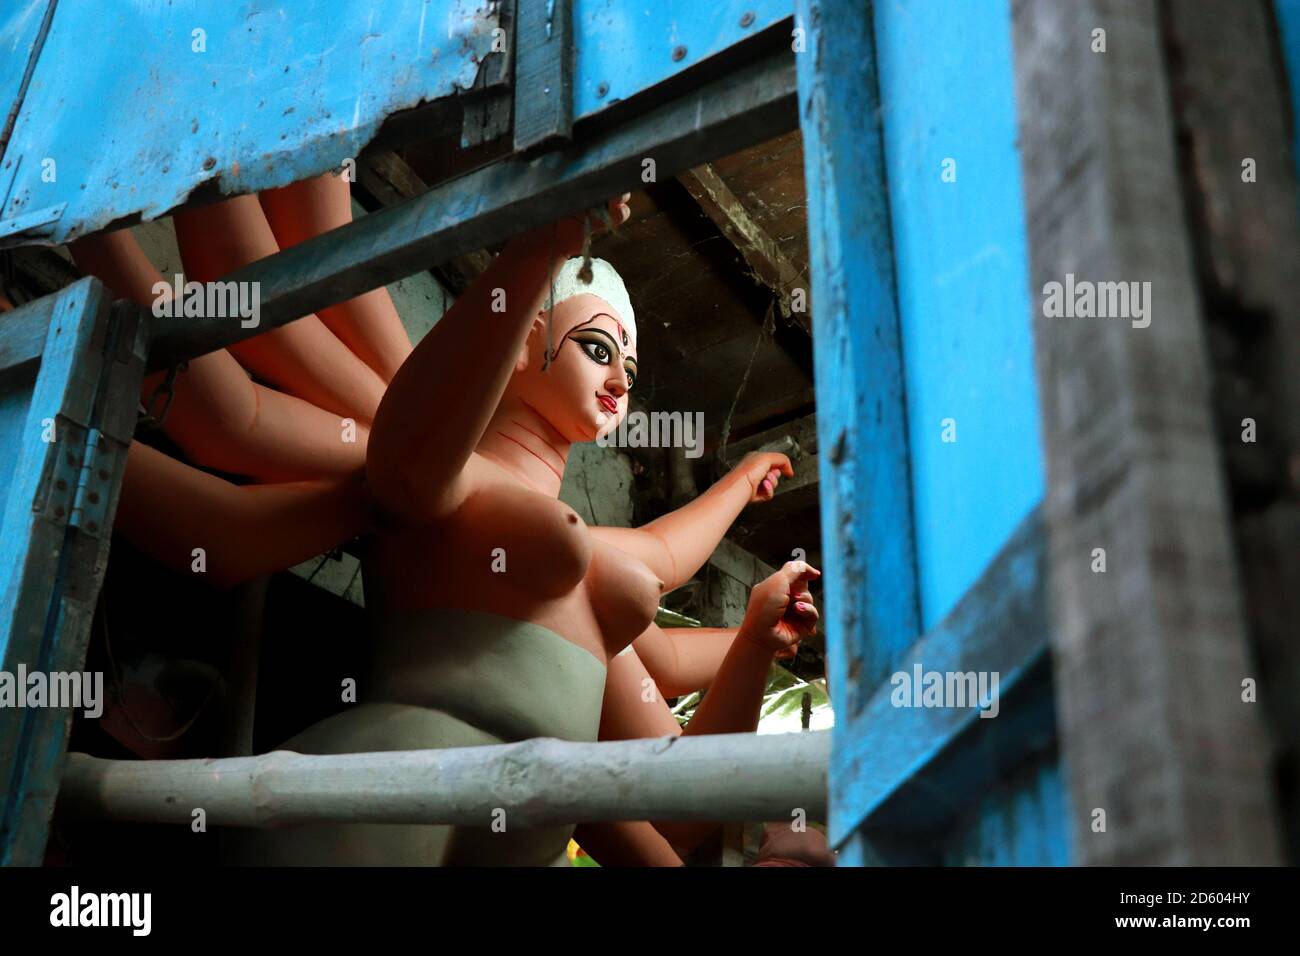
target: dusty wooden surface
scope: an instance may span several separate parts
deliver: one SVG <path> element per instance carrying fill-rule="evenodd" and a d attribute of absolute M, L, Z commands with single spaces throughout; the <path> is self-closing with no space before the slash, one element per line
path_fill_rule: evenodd
<path fill-rule="evenodd" d="M 1036 354 L 1049 482 L 1046 506 L 1053 605 L 1052 639 L 1062 753 L 1069 781 L 1076 860 L 1084 864 L 1265 864 L 1277 861 L 1277 829 L 1263 720 L 1255 705 L 1242 702 L 1242 680 L 1254 674 L 1246 634 L 1219 443 L 1213 425 L 1205 324 L 1181 186 L 1158 6 L 1151 0 L 1017 1 L 1014 7 L 1014 37 L 1035 322 Z M 1087 280 L 1151 282 L 1151 325 L 1136 329 L 1129 320 L 1044 318 L 1039 290 L 1070 273 Z M 1092 52 L 1093 30 L 1106 30 L 1106 53 Z M 1106 573 L 1091 570 L 1095 548 L 1106 549 Z M 1097 810 L 1105 811 L 1105 832 L 1094 830 Z"/>

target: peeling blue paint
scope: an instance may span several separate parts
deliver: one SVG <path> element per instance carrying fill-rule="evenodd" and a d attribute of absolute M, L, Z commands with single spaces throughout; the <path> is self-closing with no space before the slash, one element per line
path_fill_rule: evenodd
<path fill-rule="evenodd" d="M 389 114 L 472 86 L 499 22 L 490 0 L 373 0 L 367 3 L 319 3 L 314 0 L 244 0 L 230 5 L 181 0 L 142 0 L 132 3 L 59 3 L 4 161 L 22 159 L 3 218 L 68 203 L 62 217 L 18 240 L 59 243 L 129 217 L 155 218 L 184 202 L 195 188 L 210 181 L 220 193 L 237 194 L 279 186 L 332 169 L 358 154 Z M 13 36 L 19 45 L 32 12 L 25 7 L 26 21 L 10 15 L 0 42 Z M 8 90 L 12 67 L 7 65 L 0 79 Z"/>
<path fill-rule="evenodd" d="M 585 118 L 694 66 L 754 34 L 792 16 L 794 0 L 725 0 L 719 3 L 701 3 L 696 0 L 574 0 L 573 23 L 576 53 L 574 68 L 574 120 Z M 677 48 L 683 48 L 681 59 L 673 59 Z M 609 87 L 603 96 L 598 92 L 603 83 Z M 742 26 L 746 13 L 754 16 Z"/>
<path fill-rule="evenodd" d="M 1023 519 L 1043 498 L 1045 479 L 1031 325 L 1032 319 L 1014 89 L 1010 0 L 988 0 L 955 6 L 948 0 L 891 0 L 874 5 L 881 106 L 905 374 L 922 629 L 932 628 L 952 609 Z"/>

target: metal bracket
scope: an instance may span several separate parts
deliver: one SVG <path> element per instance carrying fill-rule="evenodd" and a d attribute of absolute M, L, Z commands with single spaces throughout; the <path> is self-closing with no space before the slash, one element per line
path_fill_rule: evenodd
<path fill-rule="evenodd" d="M 23 233 L 29 232 L 58 221 L 62 216 L 68 203 L 64 202 L 43 209 L 28 212 L 0 221 L 0 240 Z"/>
<path fill-rule="evenodd" d="M 66 526 L 74 509 L 85 453 L 87 428 L 60 415 L 52 423 L 54 430 L 54 454 L 47 456 L 44 472 L 33 505 L 33 511 L 52 524 Z"/>

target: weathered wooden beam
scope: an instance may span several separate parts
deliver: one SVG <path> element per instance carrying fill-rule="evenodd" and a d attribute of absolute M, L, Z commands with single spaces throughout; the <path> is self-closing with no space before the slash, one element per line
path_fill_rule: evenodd
<path fill-rule="evenodd" d="M 750 552 L 727 538 L 723 538 L 708 559 L 708 564 L 739 582 L 746 587 L 751 587 L 772 575 L 776 569 L 767 564 Z"/>
<path fill-rule="evenodd" d="M 1300 552 L 1300 301 L 1296 294 L 1296 267 L 1300 260 L 1300 193 L 1290 151 L 1287 96 L 1270 14 L 1264 2 L 1232 3 L 1225 0 L 1186 0 L 1161 7 L 1186 205 L 1194 227 L 1192 235 L 1210 341 L 1209 352 L 1220 443 L 1236 519 L 1236 544 L 1250 632 L 1259 669 L 1259 706 L 1268 717 L 1275 747 L 1275 775 L 1281 780 L 1300 778 Z M 1300 862 L 1300 788 L 1283 786 L 1281 819 L 1289 837 L 1289 863 Z"/>
<path fill-rule="evenodd" d="M 795 22 L 806 41 L 806 51 L 796 56 L 808 210 L 810 269 L 819 332 L 814 336 L 824 588 L 824 627 L 831 698 L 836 702 L 835 789 L 830 817 L 832 846 L 845 842 L 861 815 L 855 781 L 847 775 L 846 747 L 856 739 L 874 739 L 874 724 L 863 721 L 866 703 L 921 634 L 906 397 L 895 287 L 894 256 L 881 127 L 879 90 L 872 20 L 855 0 L 795 0 Z"/>
<path fill-rule="evenodd" d="M 494 746 L 335 755 L 305 755 L 283 751 L 243 758 L 161 761 L 119 761 L 69 754 L 60 795 L 60 808 L 74 814 L 128 821 L 190 824 L 195 807 L 203 807 L 210 825 L 269 827 L 316 821 L 487 826 L 495 808 L 504 809 L 512 827 L 620 820 L 788 820 L 797 807 L 815 820 L 825 813 L 829 733 L 811 732 L 782 735 L 728 734 L 580 744 L 545 738 Z"/>
<path fill-rule="evenodd" d="M 640 182 L 645 158 L 654 158 L 658 176 L 665 176 L 794 128 L 797 114 L 792 53 L 788 49 L 776 51 L 713 82 L 699 86 L 664 105 L 584 141 L 531 158 L 517 157 L 491 165 L 233 272 L 222 280 L 260 284 L 260 323 L 245 329 L 238 318 L 206 317 L 155 325 L 149 365 L 155 370 L 230 345 L 423 269 L 432 261 L 442 261 L 504 241 L 519 232 L 598 205 Z"/>
<path fill-rule="evenodd" d="M 358 186 L 371 197 L 374 206 L 391 206 L 426 192 L 429 187 L 408 163 L 391 150 L 372 150 L 363 154 L 358 165 Z M 492 260 L 492 255 L 485 250 L 474 250 L 431 267 L 436 277 L 457 297 L 485 270 Z"/>
<path fill-rule="evenodd" d="M 147 341 L 139 309 L 134 303 L 112 302 L 109 291 L 96 279 L 85 278 L 65 289 L 15 310 L 0 327 L 0 384 L 9 407 L 23 410 L 5 420 L 7 452 L 17 461 L 0 522 L 0 670 L 13 675 L 22 665 L 32 672 L 68 674 L 82 671 L 96 602 L 108 556 L 111 530 L 135 419 Z M 68 707 L 4 707 L 0 711 L 0 865 L 39 865 L 43 855 L 71 718 Z M 58 423 L 53 439 L 22 421 Z M 42 341 L 33 358 L 33 324 L 39 327 Z"/>
<path fill-rule="evenodd" d="M 752 451 L 777 451 L 787 454 L 794 461 L 806 455 L 815 455 L 819 447 L 817 437 L 817 419 L 814 413 L 750 436 L 730 442 L 723 448 L 719 448 L 717 455 L 717 464 L 723 473 L 732 467 L 746 454 Z"/>
<path fill-rule="evenodd" d="M 724 537 L 718 544 L 700 575 L 703 585 L 699 598 L 701 623 L 708 627 L 738 627 L 743 621 L 752 587 L 772 574 L 775 570 L 738 544 Z"/>
<path fill-rule="evenodd" d="M 782 252 L 778 243 L 754 219 L 711 164 L 705 163 L 683 172 L 678 178 L 705 214 L 734 246 L 752 270 L 757 281 L 771 289 L 776 296 L 783 318 L 792 320 L 808 334 L 812 332 L 810 315 L 806 309 L 797 312 L 792 309 L 791 296 L 796 288 L 803 288 L 801 271 Z"/>
<path fill-rule="evenodd" d="M 1260 865 L 1277 862 L 1277 832 L 1263 723 L 1256 707 L 1243 701 L 1242 681 L 1255 675 L 1245 635 L 1219 448 L 1212 424 L 1204 322 L 1181 186 L 1158 5 L 1150 0 L 1014 0 L 1013 35 L 1038 378 L 1046 459 L 1052 650 L 1061 754 L 1070 793 L 1075 859 L 1079 864 Z M 1147 324 L 1124 315 L 1101 319 L 1050 317 L 1043 305 L 1049 283 L 1064 283 L 1068 273 L 1090 282 L 1147 283 Z"/>
<path fill-rule="evenodd" d="M 574 39 L 572 21 L 571 0 L 518 0 L 518 9 L 515 63 L 514 146 L 520 152 L 542 144 L 571 138 L 573 127 L 573 81 Z"/>

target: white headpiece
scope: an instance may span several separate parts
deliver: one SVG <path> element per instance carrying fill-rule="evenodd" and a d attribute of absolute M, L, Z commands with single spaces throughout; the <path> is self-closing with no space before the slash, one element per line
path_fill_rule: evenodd
<path fill-rule="evenodd" d="M 575 257 L 567 260 L 555 276 L 553 287 L 553 301 L 549 297 L 544 308 L 549 309 L 572 297 L 583 294 L 590 294 L 601 298 L 616 310 L 631 341 L 635 346 L 637 336 L 633 309 L 623 281 L 613 266 L 603 259 L 592 257 L 591 262 L 592 282 L 584 283 L 578 275 L 583 263 L 582 257 Z"/>

